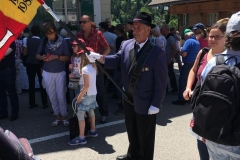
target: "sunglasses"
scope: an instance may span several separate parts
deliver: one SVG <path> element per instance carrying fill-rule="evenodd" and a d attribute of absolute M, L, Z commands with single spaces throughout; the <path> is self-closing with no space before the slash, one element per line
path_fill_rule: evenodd
<path fill-rule="evenodd" d="M 87 22 L 91 22 L 89 21 L 79 21 L 80 25 L 81 23 L 86 24 Z"/>
<path fill-rule="evenodd" d="M 48 33 L 44 33 L 47 35 L 51 35 L 56 33 L 54 32 L 50 32 Z"/>

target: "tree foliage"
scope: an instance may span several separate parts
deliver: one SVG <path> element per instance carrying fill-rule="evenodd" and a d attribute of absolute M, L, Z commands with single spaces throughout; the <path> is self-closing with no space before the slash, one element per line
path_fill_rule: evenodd
<path fill-rule="evenodd" d="M 111 17 L 114 25 L 115 24 L 124 23 L 128 21 L 133 19 L 137 12 L 145 12 L 149 13 L 152 17 L 152 23 L 156 24 L 157 25 L 168 24 L 172 27 L 178 28 L 178 21 L 177 16 L 171 15 L 170 16 L 168 12 L 166 9 L 165 11 L 166 7 L 162 6 L 149 7 L 148 4 L 152 1 L 150 0 L 111 0 L 111 11 L 112 15 Z"/>

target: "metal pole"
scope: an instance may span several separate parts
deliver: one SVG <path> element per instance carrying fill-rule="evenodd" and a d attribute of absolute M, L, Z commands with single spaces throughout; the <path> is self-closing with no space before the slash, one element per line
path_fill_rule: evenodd
<path fill-rule="evenodd" d="M 82 44 L 82 42 L 78 40 L 78 39 L 71 31 L 58 17 L 52 10 L 51 8 L 46 5 L 46 3 L 45 3 L 42 5 L 51 16 L 66 30 L 66 32 L 70 35 L 71 39 L 75 40 L 85 52 L 89 55 L 90 54 L 90 50 L 89 52 L 86 47 Z M 104 74 L 108 77 L 117 88 L 122 93 L 126 99 L 130 104 L 133 104 L 132 100 L 129 97 L 126 93 L 112 78 L 106 70 L 105 70 L 100 62 L 96 61 L 97 66 L 101 69 Z"/>

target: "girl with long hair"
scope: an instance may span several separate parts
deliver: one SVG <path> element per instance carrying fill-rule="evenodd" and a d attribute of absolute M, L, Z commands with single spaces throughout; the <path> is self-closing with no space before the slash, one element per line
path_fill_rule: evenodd
<path fill-rule="evenodd" d="M 88 112 L 88 115 L 90 120 L 90 124 L 91 128 L 87 136 L 90 137 L 95 137 L 99 136 L 95 128 L 95 118 L 94 109 L 98 107 L 98 105 L 96 99 L 97 91 L 96 86 L 96 82 L 97 68 L 95 63 L 95 59 L 89 60 L 86 55 L 84 51 L 82 51 L 80 55 L 81 57 L 81 62 L 79 70 L 80 70 L 80 73 L 83 77 L 83 86 L 80 92 L 76 97 L 77 109 L 78 109 L 77 114 L 78 119 L 79 123 L 79 136 L 68 142 L 69 145 L 74 145 L 85 144 L 88 142 L 87 141 L 84 134 L 85 132 L 85 113 Z M 73 46 L 79 48 L 79 46 L 77 45 Z M 88 49 L 92 51 L 89 47 Z"/>

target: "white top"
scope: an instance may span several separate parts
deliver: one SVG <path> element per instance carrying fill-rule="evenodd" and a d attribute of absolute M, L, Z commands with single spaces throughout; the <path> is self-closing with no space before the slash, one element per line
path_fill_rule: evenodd
<path fill-rule="evenodd" d="M 96 71 L 92 66 L 92 64 L 90 64 L 86 65 L 86 66 L 82 68 L 82 75 L 86 74 L 87 75 L 89 76 L 89 87 L 87 91 L 87 95 L 95 95 L 97 94 L 96 83 Z"/>
<path fill-rule="evenodd" d="M 136 44 L 140 45 L 139 46 L 138 52 L 139 50 L 140 52 L 140 50 L 144 45 L 147 41 L 149 39 L 147 38 L 144 42 L 140 43 L 139 44 L 136 40 Z"/>

